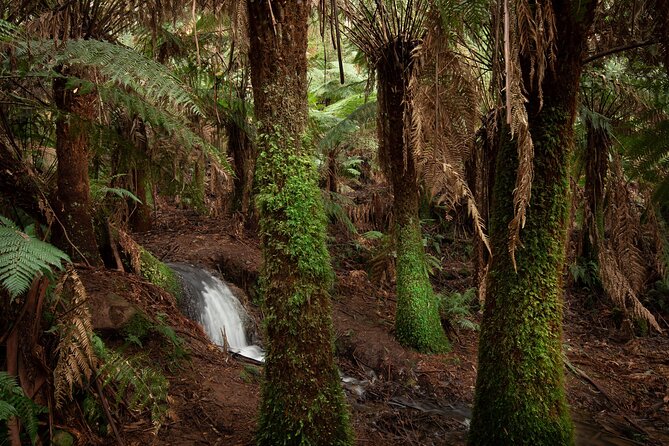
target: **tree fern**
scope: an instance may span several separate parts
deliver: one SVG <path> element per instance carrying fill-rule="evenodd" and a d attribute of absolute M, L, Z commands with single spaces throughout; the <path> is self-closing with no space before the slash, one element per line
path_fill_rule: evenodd
<path fill-rule="evenodd" d="M 40 413 L 44 413 L 46 409 L 36 404 L 24 394 L 23 390 L 17 383 L 14 377 L 5 372 L 0 372 L 0 422 L 6 423 L 13 418 L 17 417 L 26 431 L 32 443 L 35 444 L 37 438 L 38 422 L 37 417 Z"/>
<path fill-rule="evenodd" d="M 0 283 L 8 292 L 13 299 L 20 295 L 28 290 L 34 278 L 39 274 L 50 272 L 52 268 L 62 269 L 62 261 L 70 262 L 68 256 L 52 245 L 23 232 L 10 220 L 0 215 Z"/>

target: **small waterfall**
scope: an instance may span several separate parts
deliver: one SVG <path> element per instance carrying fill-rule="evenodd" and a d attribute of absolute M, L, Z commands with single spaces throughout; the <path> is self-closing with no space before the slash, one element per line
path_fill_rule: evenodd
<path fill-rule="evenodd" d="M 205 270 L 185 264 L 168 264 L 172 269 L 180 276 L 192 300 L 191 316 L 201 323 L 205 331 L 213 343 L 223 347 L 226 339 L 230 351 L 240 355 L 260 362 L 264 362 L 264 352 L 259 346 L 251 344 L 248 333 L 253 324 L 250 317 L 242 305 L 225 283 Z"/>

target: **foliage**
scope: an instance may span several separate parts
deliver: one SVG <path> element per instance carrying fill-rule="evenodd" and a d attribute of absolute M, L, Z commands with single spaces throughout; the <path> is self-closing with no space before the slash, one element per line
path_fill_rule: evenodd
<path fill-rule="evenodd" d="M 28 290 L 34 278 L 39 274 L 49 274 L 53 268 L 62 269 L 62 261 L 69 262 L 69 257 L 64 253 L 50 244 L 37 239 L 34 226 L 29 226 L 22 232 L 17 225 L 7 218 L 0 216 L 0 283 L 9 293 L 12 300 Z"/>
<path fill-rule="evenodd" d="M 468 330 L 479 330 L 478 323 L 471 321 L 472 311 L 472 305 L 478 300 L 477 295 L 477 290 L 474 288 L 470 288 L 463 292 L 454 292 L 447 295 L 440 295 L 440 313 L 443 320 L 447 320 L 452 324 L 460 328 Z"/>
<path fill-rule="evenodd" d="M 75 387 L 83 388 L 90 379 L 98 364 L 98 359 L 94 352 L 91 338 L 93 334 L 90 311 L 88 307 L 86 291 L 75 270 L 70 268 L 58 283 L 54 291 L 54 299 L 52 306 L 57 322 L 54 330 L 58 335 L 58 344 L 56 348 L 57 364 L 54 370 L 54 398 L 57 409 L 62 407 L 65 402 L 72 399 Z"/>
<path fill-rule="evenodd" d="M 16 383 L 16 378 L 3 371 L 0 371 L 0 422 L 5 425 L 14 418 L 17 418 L 28 434 L 32 444 L 36 444 L 38 427 L 38 415 L 46 412 L 46 408 L 36 404 L 24 394 L 23 389 Z M 2 435 L 2 430 L 0 430 L 0 440 Z"/>
<path fill-rule="evenodd" d="M 128 410 L 136 415 L 148 413 L 156 431 L 160 428 L 167 413 L 167 402 L 169 385 L 164 375 L 146 364 L 147 360 L 141 356 L 128 357 L 107 347 L 99 337 L 93 336 L 93 344 L 96 354 L 100 359 L 102 363 L 97 373 L 96 379 L 100 379 L 102 388 L 116 396 L 113 401 L 115 407 L 119 408 L 122 403 L 126 406 Z"/>

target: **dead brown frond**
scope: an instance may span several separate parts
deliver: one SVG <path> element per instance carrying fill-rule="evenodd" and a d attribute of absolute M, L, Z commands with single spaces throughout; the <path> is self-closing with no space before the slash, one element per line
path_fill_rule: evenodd
<path fill-rule="evenodd" d="M 533 170 L 534 145 L 529 131 L 526 92 L 536 91 L 541 103 L 542 99 L 542 84 L 546 69 L 550 69 L 555 59 L 556 44 L 555 39 L 556 30 L 554 13 L 551 1 L 539 0 L 533 3 L 532 8 L 526 0 L 504 0 L 504 54 L 505 66 L 504 71 L 507 123 L 510 127 L 512 136 L 517 139 L 518 155 L 518 169 L 513 198 L 514 208 L 514 217 L 509 224 L 509 252 L 515 269 L 516 267 L 515 252 L 520 243 L 520 230 L 525 226 L 526 210 L 530 201 Z M 529 66 L 529 86 L 523 80 L 522 66 Z"/>
<path fill-rule="evenodd" d="M 641 215 L 638 208 L 640 197 L 624 177 L 620 157 L 616 155 L 613 159 L 607 189 L 606 210 L 604 216 L 604 224 L 605 236 L 598 236 L 598 261 L 603 289 L 613 302 L 626 313 L 631 313 L 634 317 L 647 321 L 658 333 L 662 331 L 654 316 L 644 307 L 639 298 L 645 287 L 650 271 L 649 267 L 640 248 L 641 230 Z"/>
<path fill-rule="evenodd" d="M 120 229 L 115 229 L 115 231 L 118 235 L 118 241 L 124 253 L 128 256 L 130 260 L 131 266 L 135 274 L 141 274 L 141 247 L 138 243 L 134 241 L 131 236 L 124 231 Z"/>
<path fill-rule="evenodd" d="M 461 56 L 451 48 L 440 27 L 435 23 L 421 45 L 421 63 L 416 63 L 417 74 L 410 81 L 409 94 L 413 104 L 411 108 L 411 145 L 424 182 L 438 203 L 445 203 L 451 208 L 464 199 L 476 233 L 490 252 L 484 222 L 477 207 L 474 196 L 465 180 L 464 169 L 465 163 L 472 155 L 476 134 L 476 129 L 479 124 L 478 103 L 481 95 L 473 72 Z"/>
<path fill-rule="evenodd" d="M 53 305 L 53 311 L 58 322 L 56 331 L 59 336 L 59 341 L 56 349 L 57 363 L 54 373 L 54 400 L 58 408 L 71 398 L 75 386 L 83 387 L 90 378 L 98 363 L 91 342 L 91 337 L 93 330 L 90 311 L 88 307 L 86 291 L 74 268 L 68 267 L 66 272 L 58 283 L 54 292 L 55 298 Z"/>

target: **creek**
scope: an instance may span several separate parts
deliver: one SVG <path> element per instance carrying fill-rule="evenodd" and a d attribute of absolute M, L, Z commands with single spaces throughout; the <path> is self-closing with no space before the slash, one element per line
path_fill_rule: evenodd
<path fill-rule="evenodd" d="M 261 347 L 252 341 L 255 337 L 255 324 L 239 300 L 232 292 L 227 284 L 204 269 L 189 265 L 188 264 L 168 264 L 180 277 L 185 288 L 187 312 L 188 316 L 200 323 L 212 342 L 222 348 L 226 348 L 231 353 L 262 363 L 265 354 Z"/>
<path fill-rule="evenodd" d="M 265 351 L 253 341 L 256 337 L 255 324 L 242 304 L 227 284 L 204 269 L 185 264 L 168 264 L 180 277 L 185 288 L 186 312 L 190 318 L 199 322 L 213 343 L 235 354 L 259 363 L 264 362 Z M 359 399 L 358 405 L 378 406 L 380 410 L 390 408 L 436 414 L 459 422 L 467 430 L 471 416 L 471 409 L 465 405 L 454 407 L 443 407 L 425 400 L 394 397 L 380 405 L 365 400 L 365 394 L 370 382 L 357 380 L 347 376 L 342 376 L 342 384 L 347 391 Z M 642 444 L 625 438 L 619 434 L 625 427 L 612 425 L 605 427 L 579 414 L 574 414 L 574 422 L 576 430 L 576 446 L 634 446 Z M 457 435 L 463 436 L 454 431 L 456 437 L 452 438 L 451 444 L 459 444 Z"/>

